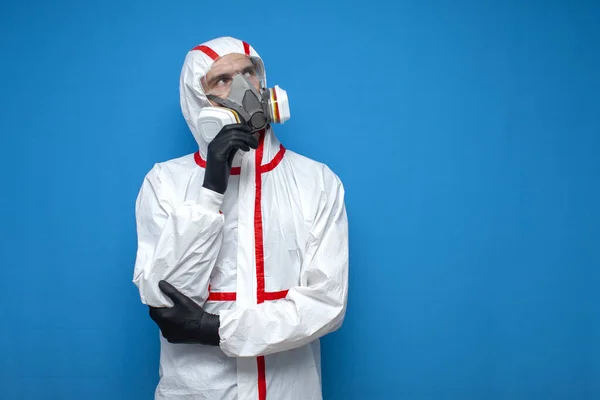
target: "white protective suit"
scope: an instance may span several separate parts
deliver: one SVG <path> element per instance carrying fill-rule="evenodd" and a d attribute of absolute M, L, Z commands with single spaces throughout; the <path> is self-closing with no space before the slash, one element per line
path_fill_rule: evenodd
<path fill-rule="evenodd" d="M 156 400 L 227 400 L 231 399 L 314 400 L 322 398 L 319 337 L 340 328 L 345 315 L 348 285 L 348 232 L 343 187 L 339 178 L 325 165 L 284 149 L 270 127 L 260 135 L 259 148 L 248 152 L 238 151 L 225 195 L 202 188 L 207 147 L 196 127 L 198 111 L 209 104 L 199 82 L 219 56 L 238 53 L 259 57 L 255 50 L 245 42 L 230 37 L 213 40 L 191 50 L 185 58 L 180 80 L 181 105 L 184 116 L 199 145 L 199 152 L 154 165 L 144 179 L 136 204 L 138 248 L 133 281 L 139 289 L 142 302 L 152 306 L 171 306 L 173 302 L 158 289 L 158 281 L 165 279 L 208 311 L 220 315 L 220 347 L 189 344 L 170 344 L 161 335 L 160 377 L 155 396 Z"/>

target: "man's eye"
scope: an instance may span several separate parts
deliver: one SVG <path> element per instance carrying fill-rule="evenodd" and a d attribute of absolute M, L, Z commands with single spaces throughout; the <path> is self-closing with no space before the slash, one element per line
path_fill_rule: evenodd
<path fill-rule="evenodd" d="M 255 76 L 256 75 L 256 71 L 254 70 L 249 70 L 245 71 L 244 75 L 247 77 Z"/>
<path fill-rule="evenodd" d="M 226 85 L 229 83 L 230 79 L 228 78 L 221 78 L 216 82 L 217 86 L 221 86 Z"/>

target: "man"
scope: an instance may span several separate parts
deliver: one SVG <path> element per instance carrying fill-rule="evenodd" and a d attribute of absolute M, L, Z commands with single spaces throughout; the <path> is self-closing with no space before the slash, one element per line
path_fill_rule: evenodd
<path fill-rule="evenodd" d="M 199 146 L 199 152 L 155 165 L 145 178 L 136 203 L 138 249 L 133 281 L 139 289 L 142 302 L 150 306 L 150 314 L 161 330 L 160 380 L 154 398 L 163 400 L 230 399 L 310 400 L 322 398 L 319 338 L 339 328 L 345 316 L 348 285 L 348 230 L 342 182 L 327 166 L 285 149 L 276 138 L 272 125 L 253 133 L 245 123 L 228 124 L 212 139 L 201 130 L 198 117 L 203 108 L 217 106 L 230 95 L 232 82 L 239 75 L 261 92 L 267 86 L 262 59 L 250 45 L 234 38 L 226 37 L 212 40 L 191 50 L 185 58 L 180 80 L 180 94 L 183 114 Z"/>

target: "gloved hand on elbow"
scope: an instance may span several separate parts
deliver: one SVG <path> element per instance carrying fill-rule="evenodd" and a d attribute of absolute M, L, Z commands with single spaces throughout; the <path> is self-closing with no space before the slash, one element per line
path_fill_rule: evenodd
<path fill-rule="evenodd" d="M 150 307 L 150 316 L 156 322 L 165 338 L 169 343 L 184 343 L 189 344 L 194 343 L 207 345 L 218 346 L 220 341 L 219 332 L 220 323 L 218 315 L 210 314 L 205 311 L 191 299 L 180 292 L 165 280 L 159 281 L 159 287 L 163 293 L 169 297 L 174 303 L 173 307 L 158 308 Z"/>
<path fill-rule="evenodd" d="M 205 173 L 203 185 L 206 188 L 222 194 L 226 191 L 234 156 L 238 150 L 249 151 L 250 148 L 255 149 L 258 147 L 258 140 L 251 133 L 248 127 L 243 124 L 231 124 L 223 127 L 215 137 L 209 144 L 207 150 L 207 156 Z"/>

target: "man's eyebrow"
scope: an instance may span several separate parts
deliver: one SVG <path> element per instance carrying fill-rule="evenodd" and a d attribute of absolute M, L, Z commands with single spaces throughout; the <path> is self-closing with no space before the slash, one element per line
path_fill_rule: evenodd
<path fill-rule="evenodd" d="M 211 85 L 216 82 L 217 82 L 222 79 L 226 78 L 230 78 L 231 75 L 227 73 L 222 73 L 210 79 L 208 83 Z"/>

